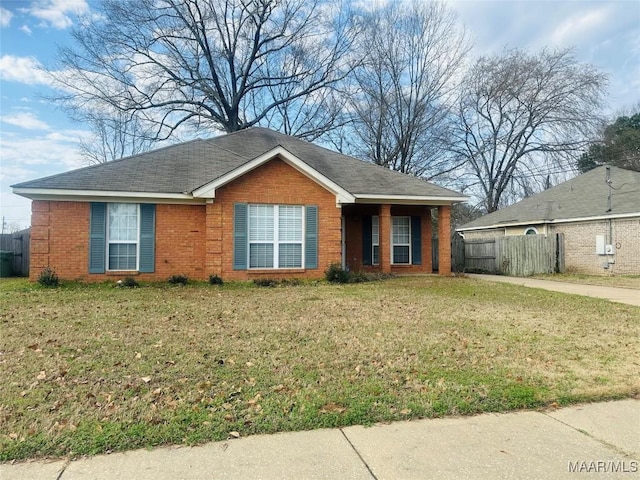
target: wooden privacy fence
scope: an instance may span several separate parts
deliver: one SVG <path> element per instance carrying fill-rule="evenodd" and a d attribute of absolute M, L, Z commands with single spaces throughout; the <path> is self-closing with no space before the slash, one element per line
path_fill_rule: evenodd
<path fill-rule="evenodd" d="M 552 235 L 535 235 L 507 236 L 491 238 L 468 240 L 457 237 L 452 242 L 452 270 L 460 272 L 467 272 L 490 273 L 522 277 L 537 274 L 564 272 L 564 234 L 554 234 Z"/>
<path fill-rule="evenodd" d="M 13 259 L 11 264 L 12 270 L 12 276 L 29 276 L 29 265 L 30 259 L 29 255 L 30 249 L 30 234 L 28 230 L 23 231 L 11 234 L 0 234 L 0 250 L 5 251 L 9 251 L 13 253 Z"/>

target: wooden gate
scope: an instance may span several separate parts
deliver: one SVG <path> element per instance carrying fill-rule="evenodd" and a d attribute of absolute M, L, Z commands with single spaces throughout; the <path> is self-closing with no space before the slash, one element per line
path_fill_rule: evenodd
<path fill-rule="evenodd" d="M 554 234 L 552 235 L 534 235 L 508 236 L 468 240 L 460 240 L 461 247 L 452 242 L 452 271 L 461 271 L 473 273 L 488 273 L 512 276 L 527 276 L 538 274 L 564 272 L 564 234 Z"/>
<path fill-rule="evenodd" d="M 30 249 L 30 233 L 28 229 L 11 234 L 4 234 L 0 235 L 0 250 L 13 252 L 13 257 L 12 266 L 13 276 L 29 276 L 29 265 L 30 259 L 29 255 Z"/>

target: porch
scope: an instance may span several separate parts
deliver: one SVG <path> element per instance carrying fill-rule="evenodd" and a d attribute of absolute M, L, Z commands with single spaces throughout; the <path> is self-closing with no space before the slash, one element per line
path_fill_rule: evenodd
<path fill-rule="evenodd" d="M 342 206 L 342 261 L 343 267 L 356 271 L 391 273 L 433 273 L 432 254 L 432 246 L 433 228 L 432 211 L 436 209 L 439 265 L 438 274 L 443 275 L 451 275 L 450 219 L 451 205 L 352 204 Z"/>

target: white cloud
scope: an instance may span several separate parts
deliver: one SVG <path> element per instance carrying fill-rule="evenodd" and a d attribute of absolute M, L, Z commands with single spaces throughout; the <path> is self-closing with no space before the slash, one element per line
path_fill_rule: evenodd
<path fill-rule="evenodd" d="M 77 141 L 82 137 L 90 135 L 88 131 L 71 129 L 58 132 L 50 132 L 40 135 L 27 135 L 5 132 L 0 136 L 0 151 L 2 151 L 2 167 L 0 171 L 0 216 L 4 216 L 8 222 L 19 223 L 22 228 L 30 224 L 30 200 L 13 194 L 10 185 L 64 172 L 87 165 L 85 161 L 78 152 Z"/>
<path fill-rule="evenodd" d="M 7 115 L 3 115 L 0 120 L 5 123 L 17 126 L 24 129 L 33 130 L 49 130 L 49 125 L 45 122 L 39 119 L 31 112 L 18 112 L 18 113 Z"/>
<path fill-rule="evenodd" d="M 0 7 L 0 27 L 8 27 L 10 24 L 13 14 L 12 12 L 4 8 Z"/>
<path fill-rule="evenodd" d="M 34 57 L 19 57 L 11 55 L 3 55 L 0 58 L 0 80 L 13 81 L 30 85 L 50 85 L 54 82 L 47 74 L 43 68 L 42 64 Z"/>
<path fill-rule="evenodd" d="M 83 135 L 87 135 L 87 131 L 73 130 L 58 132 L 52 132 L 42 135 L 28 136 L 3 134 L 0 138 L 0 148 L 2 152 L 2 163 L 3 169 L 18 166 L 40 165 L 36 174 L 23 180 L 31 179 L 61 172 L 86 165 L 86 163 L 78 152 L 77 143 Z M 17 182 L 24 179 L 16 179 Z"/>
<path fill-rule="evenodd" d="M 24 24 L 26 25 L 23 25 L 18 29 L 28 35 L 30 35 L 32 34 L 32 30 L 30 29 L 28 25 Z"/>
<path fill-rule="evenodd" d="M 50 25 L 58 29 L 65 29 L 70 27 L 74 23 L 70 15 L 80 15 L 89 12 L 89 6 L 85 0 L 41 0 L 33 3 L 31 7 L 25 10 L 31 15 L 43 21 L 46 25 Z"/>
<path fill-rule="evenodd" d="M 593 34 L 600 26 L 604 25 L 608 18 L 608 11 L 605 7 L 599 9 L 583 12 L 579 12 L 575 15 L 566 19 L 559 24 L 551 35 L 551 43 L 559 45 L 567 45 L 576 44 L 575 40 L 586 34 Z"/>

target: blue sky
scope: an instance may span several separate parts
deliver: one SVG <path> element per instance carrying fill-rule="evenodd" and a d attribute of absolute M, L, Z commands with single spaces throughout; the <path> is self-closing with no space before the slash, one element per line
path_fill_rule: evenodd
<path fill-rule="evenodd" d="M 84 165 L 77 151 L 77 142 L 89 134 L 85 126 L 73 123 L 45 99 L 46 95 L 53 93 L 39 67 L 53 67 L 57 45 L 69 45 L 72 41 L 68 31 L 80 15 L 91 13 L 98 0 L 0 0 L 0 217 L 4 217 L 7 228 L 27 227 L 30 222 L 30 201 L 11 193 L 11 184 L 73 169 Z M 472 56 L 494 53 L 507 46 L 536 50 L 545 46 L 574 47 L 577 60 L 594 65 L 610 75 L 609 114 L 614 115 L 624 108 L 638 105 L 640 101 L 640 0 L 592 1 L 537 1 L 449 0 L 449 4 L 457 13 L 474 41 Z"/>

